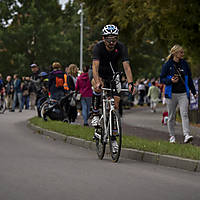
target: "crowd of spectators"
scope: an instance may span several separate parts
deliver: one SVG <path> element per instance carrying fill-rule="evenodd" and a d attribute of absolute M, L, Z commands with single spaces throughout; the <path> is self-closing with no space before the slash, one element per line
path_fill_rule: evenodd
<path fill-rule="evenodd" d="M 21 113 L 25 109 L 29 109 L 34 110 L 41 104 L 41 100 L 44 96 L 48 97 L 48 96 L 54 99 L 58 99 L 64 95 L 66 91 L 63 86 L 65 82 L 64 74 L 68 75 L 67 76 L 67 86 L 69 91 L 75 91 L 80 94 L 81 97 L 78 101 L 78 97 L 75 104 L 70 106 L 70 112 L 69 120 L 71 123 L 75 123 L 77 116 L 82 113 L 84 124 L 86 126 L 88 126 L 88 121 L 90 113 L 92 97 L 92 88 L 88 74 L 89 66 L 83 66 L 83 72 L 80 72 L 76 64 L 71 64 L 63 69 L 60 63 L 54 62 L 51 66 L 51 72 L 41 72 L 37 64 L 30 64 L 30 76 L 22 77 L 21 78 L 16 74 L 7 76 L 4 82 L 1 74 L 0 79 L 2 87 L 1 90 L 5 97 L 6 105 L 7 109 L 11 112 L 15 112 L 17 107 Z M 156 112 L 156 106 L 162 99 L 163 84 L 159 84 L 159 80 L 154 79 L 139 79 L 134 83 L 137 89 L 137 93 L 133 96 L 128 92 L 124 92 L 121 99 L 120 104 L 121 115 L 123 108 L 128 109 L 135 105 L 142 106 L 146 104 L 152 108 L 152 112 Z M 126 77 L 122 76 L 121 80 L 122 88 L 128 88 L 128 83 Z M 56 84 L 62 84 L 59 86 Z M 60 78 L 61 82 L 58 81 Z"/>

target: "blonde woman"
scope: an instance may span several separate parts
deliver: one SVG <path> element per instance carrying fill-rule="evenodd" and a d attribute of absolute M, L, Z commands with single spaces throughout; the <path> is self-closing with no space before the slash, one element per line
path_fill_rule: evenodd
<path fill-rule="evenodd" d="M 70 91 L 75 91 L 75 87 L 78 73 L 78 69 L 77 65 L 73 64 L 70 64 L 68 68 L 67 77 L 68 86 Z M 70 106 L 69 113 L 69 121 L 72 123 L 74 123 L 77 117 L 77 107 L 75 104 L 74 106 Z"/>
<path fill-rule="evenodd" d="M 179 104 L 182 123 L 183 132 L 184 138 L 184 143 L 188 143 L 193 140 L 193 136 L 190 135 L 189 121 L 188 114 L 189 96 L 191 91 L 195 98 L 197 98 L 196 91 L 193 82 L 190 69 L 187 62 L 183 59 L 184 55 L 184 49 L 179 45 L 174 45 L 171 49 L 168 57 L 167 58 L 167 62 L 163 64 L 161 73 L 160 77 L 161 83 L 165 83 L 165 95 L 168 112 L 168 129 L 170 137 L 169 142 L 171 143 L 175 143 L 175 130 L 174 130 L 176 110 L 177 105 Z"/>
<path fill-rule="evenodd" d="M 76 82 L 78 74 L 78 69 L 77 65 L 73 64 L 70 64 L 68 68 L 68 73 L 67 73 L 72 80 L 71 81 L 69 77 L 69 82 L 70 80 L 69 85 L 70 90 L 74 91 L 75 89 Z M 73 79 L 73 83 L 72 81 Z"/>

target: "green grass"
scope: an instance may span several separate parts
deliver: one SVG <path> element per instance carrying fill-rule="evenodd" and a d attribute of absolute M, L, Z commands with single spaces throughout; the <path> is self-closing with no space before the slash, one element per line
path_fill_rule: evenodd
<path fill-rule="evenodd" d="M 152 152 L 165 155 L 172 155 L 180 157 L 193 159 L 196 160 L 200 160 L 200 147 L 194 146 L 190 144 L 170 144 L 166 141 L 162 141 L 154 140 L 153 141 L 133 136 L 128 136 L 124 135 L 122 140 L 123 142 L 122 146 L 127 148 L 131 148 L 140 150 L 145 151 Z M 45 129 L 55 131 L 68 136 L 72 136 L 84 139 L 89 141 L 93 141 L 92 140 L 94 129 L 89 127 L 84 127 L 80 125 L 73 125 L 66 123 L 65 123 L 58 121 L 53 121 L 49 120 L 45 123 L 41 118 L 35 117 L 31 119 L 30 120 L 31 123 Z"/>

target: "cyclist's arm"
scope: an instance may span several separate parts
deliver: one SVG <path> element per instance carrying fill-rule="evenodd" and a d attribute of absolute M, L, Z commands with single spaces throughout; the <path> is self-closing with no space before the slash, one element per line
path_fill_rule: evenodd
<path fill-rule="evenodd" d="M 134 95 L 136 91 L 135 87 L 133 87 L 133 81 L 132 73 L 130 65 L 128 61 L 124 61 L 123 64 L 124 69 L 127 79 L 128 83 L 132 83 L 132 84 L 129 85 L 129 92 L 133 93 L 131 94 Z"/>
<path fill-rule="evenodd" d="M 92 67 L 93 73 L 93 77 L 96 83 L 96 84 L 100 84 L 101 82 L 100 81 L 99 72 L 98 74 L 99 68 L 99 60 L 93 60 Z"/>
<path fill-rule="evenodd" d="M 132 72 L 131 69 L 130 65 L 128 61 L 124 61 L 123 64 L 124 69 L 128 82 L 128 83 L 133 82 Z"/>

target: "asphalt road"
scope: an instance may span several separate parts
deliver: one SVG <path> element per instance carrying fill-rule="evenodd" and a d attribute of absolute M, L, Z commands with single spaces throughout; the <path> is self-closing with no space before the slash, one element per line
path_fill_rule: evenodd
<path fill-rule="evenodd" d="M 69 199 L 70 200 L 91 200 L 89 199 L 102 200 L 106 199 L 113 200 L 130 200 L 184 200 L 188 199 L 193 200 L 200 200 L 200 174 L 192 172 L 135 161 L 120 159 L 119 163 L 112 163 L 108 156 L 103 160 L 98 160 L 95 152 L 58 141 L 53 140 L 49 138 L 35 133 L 26 126 L 26 120 L 36 114 L 31 111 L 24 111 L 21 113 L 10 113 L 6 112 L 4 115 L 0 115 L 0 200 L 57 200 Z"/>

